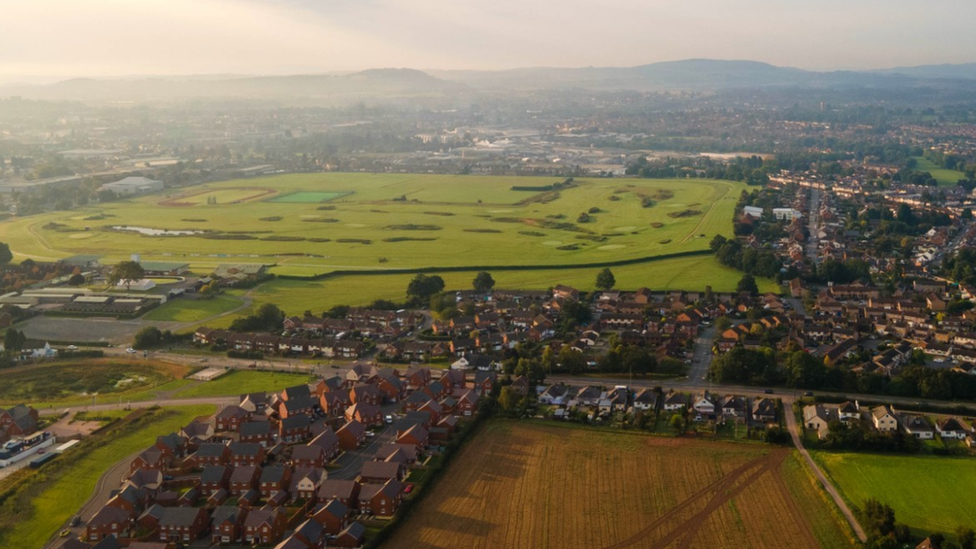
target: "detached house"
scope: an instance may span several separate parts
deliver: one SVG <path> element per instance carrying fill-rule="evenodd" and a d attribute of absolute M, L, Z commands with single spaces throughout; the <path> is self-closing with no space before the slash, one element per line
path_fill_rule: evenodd
<path fill-rule="evenodd" d="M 881 432 L 895 432 L 898 428 L 898 421 L 897 417 L 889 405 L 882 405 L 871 410 L 871 419 L 875 428 Z"/>

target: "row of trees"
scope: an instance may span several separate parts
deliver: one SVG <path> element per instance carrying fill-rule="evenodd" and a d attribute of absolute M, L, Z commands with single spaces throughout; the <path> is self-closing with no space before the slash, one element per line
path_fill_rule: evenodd
<path fill-rule="evenodd" d="M 728 239 L 721 235 L 716 235 L 710 243 L 710 248 L 718 261 L 722 264 L 750 274 L 767 278 L 774 278 L 778 276 L 782 267 L 782 263 L 773 251 L 769 249 L 763 249 L 757 250 L 744 246 L 738 241 L 734 239 Z"/>

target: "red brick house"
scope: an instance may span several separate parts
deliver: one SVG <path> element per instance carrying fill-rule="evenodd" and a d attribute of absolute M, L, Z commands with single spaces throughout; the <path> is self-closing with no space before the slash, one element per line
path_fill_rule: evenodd
<path fill-rule="evenodd" d="M 348 508 L 355 509 L 358 507 L 358 498 L 360 490 L 360 485 L 357 481 L 351 480 L 338 480 L 328 479 L 323 482 L 318 491 L 317 498 L 320 503 L 324 503 L 336 499 Z"/>
<path fill-rule="evenodd" d="M 340 440 L 331 427 L 326 427 L 321 433 L 308 443 L 309 446 L 318 446 L 324 450 L 326 459 L 329 460 L 335 457 L 340 452 Z"/>
<path fill-rule="evenodd" d="M 105 506 L 94 515 L 87 524 L 85 534 L 85 539 L 94 542 L 112 536 L 119 538 L 127 538 L 133 523 L 131 514 L 124 509 L 114 506 Z"/>
<path fill-rule="evenodd" d="M 382 416 L 381 409 L 377 406 L 364 403 L 354 404 L 345 410 L 345 416 L 347 421 L 356 420 L 366 427 L 377 426 L 382 425 Z"/>
<path fill-rule="evenodd" d="M 429 434 L 423 427 L 415 423 L 414 425 L 404 430 L 398 430 L 396 441 L 399 444 L 406 444 L 413 445 L 421 449 L 426 448 L 429 442 Z"/>
<path fill-rule="evenodd" d="M 231 453 L 229 446 L 223 443 L 213 442 L 208 443 L 201 443 L 196 452 L 187 458 L 187 462 L 192 466 L 197 467 L 204 467 L 208 465 L 225 465 L 230 463 Z"/>
<path fill-rule="evenodd" d="M 130 465 L 130 474 L 140 469 L 157 470 L 162 470 L 168 467 L 170 462 L 164 453 L 157 448 L 153 446 L 140 453 L 133 461 Z"/>
<path fill-rule="evenodd" d="M 209 517 L 206 509 L 189 507 L 170 507 L 164 509 L 159 522 L 159 541 L 179 541 L 186 543 L 196 540 L 209 528 Z"/>
<path fill-rule="evenodd" d="M 233 468 L 229 480 L 229 487 L 228 491 L 234 496 L 239 497 L 251 490 L 257 488 L 259 479 L 261 475 L 261 468 L 254 466 L 240 466 Z"/>
<path fill-rule="evenodd" d="M 230 464 L 234 466 L 239 466 L 246 465 L 257 466 L 264 462 L 265 456 L 265 450 L 260 444 L 237 442 L 229 444 L 230 452 Z"/>
<path fill-rule="evenodd" d="M 324 467 L 328 460 L 324 449 L 320 446 L 310 444 L 308 445 L 297 446 L 292 449 L 291 460 L 292 466 L 296 468 L 317 467 Z"/>
<path fill-rule="evenodd" d="M 359 497 L 359 506 L 360 510 L 368 510 L 374 515 L 380 517 L 388 517 L 395 514 L 402 500 L 403 484 L 397 480 L 391 479 L 382 484 L 363 484 Z"/>
<path fill-rule="evenodd" d="M 259 490 L 262 497 L 266 499 L 278 492 L 286 491 L 290 485 L 292 468 L 284 467 L 279 465 L 275 465 L 264 468 L 261 473 L 259 481 Z"/>
<path fill-rule="evenodd" d="M 239 426 L 239 441 L 241 442 L 258 444 L 264 447 L 271 446 L 274 439 L 270 421 L 264 420 L 260 421 L 249 421 L 244 423 Z"/>
<path fill-rule="evenodd" d="M 354 404 L 367 404 L 377 406 L 383 404 L 384 395 L 376 385 L 366 384 L 360 384 L 351 388 L 349 392 L 349 400 Z"/>
<path fill-rule="evenodd" d="M 214 509 L 211 521 L 211 530 L 212 542 L 216 544 L 221 543 L 225 544 L 234 543 L 241 541 L 243 533 L 243 523 L 249 510 L 230 506 L 221 506 Z"/>
<path fill-rule="evenodd" d="M 224 465 L 207 465 L 200 474 L 200 491 L 207 496 L 211 496 L 217 491 L 222 489 L 226 490 L 230 489 L 230 480 L 231 468 Z"/>
<path fill-rule="evenodd" d="M 399 481 L 403 479 L 406 473 L 406 468 L 402 463 L 382 461 L 368 461 L 363 463 L 360 474 L 359 479 L 361 483 L 383 483 L 391 479 Z"/>
<path fill-rule="evenodd" d="M 241 424 L 247 421 L 250 417 L 250 412 L 236 405 L 231 405 L 223 408 L 215 417 L 216 431 L 228 431 L 237 432 Z"/>
<path fill-rule="evenodd" d="M 343 391 L 332 391 L 323 394 L 320 398 L 320 407 L 325 414 L 332 417 L 337 417 L 341 415 L 345 409 L 350 403 L 348 393 Z"/>
<path fill-rule="evenodd" d="M 359 547 L 364 543 L 366 530 L 364 526 L 358 522 L 354 522 L 347 526 L 331 543 L 337 547 Z"/>
<path fill-rule="evenodd" d="M 247 516 L 244 520 L 244 531 L 243 538 L 246 543 L 270 544 L 276 542 L 281 539 L 287 527 L 287 516 L 283 513 L 275 509 L 253 509 L 248 512 Z"/>
<path fill-rule="evenodd" d="M 365 442 L 365 427 L 359 421 L 353 420 L 348 422 L 335 433 L 340 442 L 340 447 L 344 450 L 351 450 L 357 448 Z"/>
<path fill-rule="evenodd" d="M 310 516 L 311 518 L 323 526 L 325 533 L 335 536 L 337 535 L 348 526 L 348 519 L 350 512 L 349 508 L 337 499 L 331 499 L 327 503 L 317 506 Z"/>
<path fill-rule="evenodd" d="M 457 402 L 455 407 L 458 413 L 465 416 L 472 416 L 477 410 L 480 398 L 478 394 L 471 390 L 467 390 L 457 396 Z"/>
<path fill-rule="evenodd" d="M 289 444 L 301 442 L 305 440 L 310 436 L 311 430 L 311 419 L 306 415 L 296 415 L 281 419 L 279 426 L 279 440 L 284 443 Z"/>

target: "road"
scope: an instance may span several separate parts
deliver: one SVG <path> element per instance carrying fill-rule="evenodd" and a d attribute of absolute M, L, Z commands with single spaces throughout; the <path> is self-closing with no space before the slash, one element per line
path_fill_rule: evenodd
<path fill-rule="evenodd" d="M 810 236 L 806 245 L 806 253 L 815 266 L 819 262 L 818 252 L 819 244 L 819 212 L 821 199 L 820 196 L 820 190 L 812 186 L 811 191 L 809 209 L 809 230 Z"/>
<path fill-rule="evenodd" d="M 707 326 L 699 335 L 695 340 L 694 348 L 691 367 L 689 368 L 688 383 L 701 384 L 706 382 L 708 377 L 710 365 L 713 357 L 712 351 L 716 330 L 715 326 Z"/>
<path fill-rule="evenodd" d="M 797 425 L 795 415 L 792 408 L 792 399 L 787 406 L 787 399 L 783 400 L 787 426 L 796 447 L 818 479 L 844 516 L 859 539 L 863 542 L 867 541 L 866 534 L 849 507 L 803 445 L 802 438 L 802 432 Z"/>

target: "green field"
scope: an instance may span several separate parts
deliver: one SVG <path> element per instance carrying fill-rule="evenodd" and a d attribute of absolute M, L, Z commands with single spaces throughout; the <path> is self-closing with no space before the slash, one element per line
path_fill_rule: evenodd
<path fill-rule="evenodd" d="M 572 188 L 549 192 L 511 190 L 513 186 L 539 186 L 559 182 L 558 178 L 369 174 L 294 174 L 192 187 L 166 195 L 145 196 L 66 212 L 55 212 L 0 222 L 0 241 L 8 243 L 18 259 L 50 260 L 78 254 L 99 254 L 107 264 L 140 253 L 145 260 L 187 261 L 200 273 L 221 262 L 274 263 L 308 274 L 338 270 L 407 269 L 435 266 L 571 265 L 592 264 L 704 249 L 715 234 L 731 235 L 734 205 L 745 184 L 716 180 L 579 179 Z M 111 230 L 114 225 L 198 232 L 190 235 L 151 236 Z M 319 200 L 348 192 L 354 193 L 320 205 Z M 579 221 L 579 215 L 598 207 L 588 221 Z M 305 196 L 314 202 L 291 202 L 289 198 Z M 217 204 L 207 204 L 208 195 L 217 198 Z"/>
<path fill-rule="evenodd" d="M 206 324 L 211 327 L 226 327 L 236 317 L 254 313 L 254 308 L 263 303 L 275 303 L 289 315 L 301 315 L 306 309 L 317 314 L 336 305 L 363 306 L 379 299 L 402 301 L 412 274 L 340 275 L 316 281 L 276 280 L 265 283 L 250 292 L 254 305 L 231 315 Z M 645 286 L 653 290 L 681 289 L 700 292 L 710 285 L 715 292 L 733 292 L 742 274 L 720 264 L 710 255 L 691 257 L 670 259 L 612 268 L 618 288 L 634 290 Z M 595 290 L 595 278 L 599 268 L 587 269 L 554 269 L 511 271 L 490 271 L 498 289 L 546 289 L 560 283 L 573 286 L 585 291 Z M 470 289 L 476 271 L 440 273 L 448 290 Z M 777 285 L 770 280 L 758 279 L 761 292 L 779 292 Z"/>
<path fill-rule="evenodd" d="M 203 382 L 176 393 L 179 398 L 207 397 L 236 395 L 255 392 L 277 392 L 292 386 L 308 383 L 310 379 L 309 375 L 271 372 L 233 371 L 212 381 Z"/>
<path fill-rule="evenodd" d="M 143 317 L 145 320 L 187 322 L 197 322 L 234 309 L 243 303 L 240 299 L 229 295 L 220 295 L 210 299 L 200 299 L 196 300 L 186 299 L 174 299 L 151 311 Z"/>
<path fill-rule="evenodd" d="M 214 406 L 179 407 L 150 412 L 149 416 L 142 418 L 128 428 L 122 427 L 114 437 L 112 432 L 65 455 L 43 469 L 44 479 L 33 478 L 40 483 L 30 485 L 26 490 L 5 501 L 0 511 L 10 522 L 0 529 L 0 547 L 19 548 L 39 548 L 75 514 L 92 494 L 99 478 L 118 461 L 154 443 L 157 436 L 179 429 L 197 417 L 214 414 Z"/>
<path fill-rule="evenodd" d="M 873 498 L 893 507 L 897 522 L 907 524 L 919 537 L 938 532 L 951 535 L 959 525 L 976 528 L 976 500 L 972 497 L 976 489 L 976 460 L 969 458 L 954 458 L 943 456 L 914 456 L 816 452 L 815 457 L 822 465 L 849 504 L 859 508 L 867 498 Z"/>
<path fill-rule="evenodd" d="M 940 186 L 955 186 L 960 179 L 966 179 L 965 173 L 960 171 L 944 169 L 939 167 L 929 160 L 923 157 L 913 157 L 917 162 L 916 170 L 930 173 L 933 178 L 937 180 Z"/>

